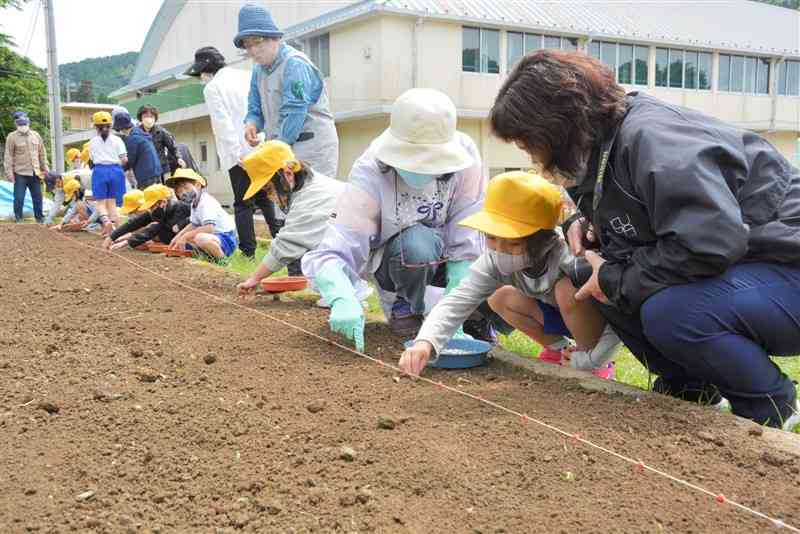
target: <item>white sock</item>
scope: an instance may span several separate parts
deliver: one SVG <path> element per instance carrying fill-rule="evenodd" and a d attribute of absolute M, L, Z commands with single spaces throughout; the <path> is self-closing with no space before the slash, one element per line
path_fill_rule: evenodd
<path fill-rule="evenodd" d="M 579 369 L 594 369 L 603 367 L 614 358 L 621 343 L 621 341 L 608 323 L 596 345 L 588 351 L 574 351 L 571 355 L 570 365 L 574 368 Z"/>

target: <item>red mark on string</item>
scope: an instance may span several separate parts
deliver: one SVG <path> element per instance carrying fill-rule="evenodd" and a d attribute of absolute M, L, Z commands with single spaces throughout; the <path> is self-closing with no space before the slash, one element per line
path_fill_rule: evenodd
<path fill-rule="evenodd" d="M 570 438 L 570 441 L 573 445 L 578 443 L 578 441 L 581 437 L 580 434 L 576 433 L 577 434 L 573 434 Z"/>
<path fill-rule="evenodd" d="M 523 414 L 521 417 L 522 423 L 524 424 L 528 423 L 530 419 L 528 415 L 527 414 Z"/>
<path fill-rule="evenodd" d="M 639 461 L 636 465 L 636 468 L 637 472 L 642 473 L 645 471 L 645 466 L 643 462 Z"/>
<path fill-rule="evenodd" d="M 717 503 L 722 504 L 726 503 L 726 499 L 724 495 L 722 494 L 718 494 L 715 499 Z"/>

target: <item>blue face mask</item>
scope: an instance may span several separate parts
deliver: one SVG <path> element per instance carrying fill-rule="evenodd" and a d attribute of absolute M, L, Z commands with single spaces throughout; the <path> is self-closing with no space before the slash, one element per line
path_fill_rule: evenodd
<path fill-rule="evenodd" d="M 415 173 L 399 169 L 395 169 L 397 173 L 406 184 L 411 188 L 420 189 L 433 182 L 439 175 L 432 175 Z"/>

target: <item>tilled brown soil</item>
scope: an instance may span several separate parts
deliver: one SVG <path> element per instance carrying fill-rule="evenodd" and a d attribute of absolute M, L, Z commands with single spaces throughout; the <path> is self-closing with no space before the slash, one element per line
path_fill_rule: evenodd
<path fill-rule="evenodd" d="M 31 225 L 0 225 L 2 316 L 0 327 L 0 532 L 458 532 L 765 532 L 774 528 L 768 523 L 649 473 L 640 474 L 628 464 L 471 400 L 421 383 L 394 379 L 386 369 L 262 317 L 186 290 L 110 256 Z M 800 459 L 766 449 L 761 437 L 704 408 L 663 398 L 604 394 L 585 390 L 572 381 L 547 378 L 496 362 L 473 372 L 436 372 L 433 377 L 542 419 L 789 522 L 800 523 Z M 232 296 L 235 278 L 186 260 L 129 252 L 125 256 L 159 272 L 218 295 Z M 274 302 L 260 296 L 249 305 L 327 336 L 326 313 L 301 302 Z M 402 346 L 380 325 L 369 325 L 368 353 L 395 362 Z M 77 236 L 81 243 L 98 244 L 92 236 Z"/>

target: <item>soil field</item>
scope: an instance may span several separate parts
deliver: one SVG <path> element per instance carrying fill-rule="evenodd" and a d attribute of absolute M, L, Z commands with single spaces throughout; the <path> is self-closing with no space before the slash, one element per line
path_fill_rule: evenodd
<path fill-rule="evenodd" d="M 248 311 L 215 301 L 143 271 L 111 255 L 76 244 L 99 244 L 94 236 L 61 237 L 34 225 L 0 225 L 0 292 L 0 532 L 133 532 L 137 533 L 306 532 L 508 533 L 513 532 L 767 532 L 772 524 L 650 473 L 638 473 L 631 465 L 475 401 L 419 382 L 393 379 L 392 371 Z M 472 372 L 427 372 L 436 379 L 539 418 L 793 524 L 800 524 L 800 458 L 771 449 L 754 425 L 733 425 L 732 417 L 663 397 L 614 395 L 586 390 L 573 380 L 551 378 L 496 361 Z M 163 274 L 215 294 L 232 298 L 236 278 L 187 260 L 126 251 L 126 257 Z M 277 302 L 258 296 L 247 305 L 327 336 L 327 313 L 303 302 Z M 402 345 L 382 325 L 368 325 L 367 353 L 396 363 Z"/>

